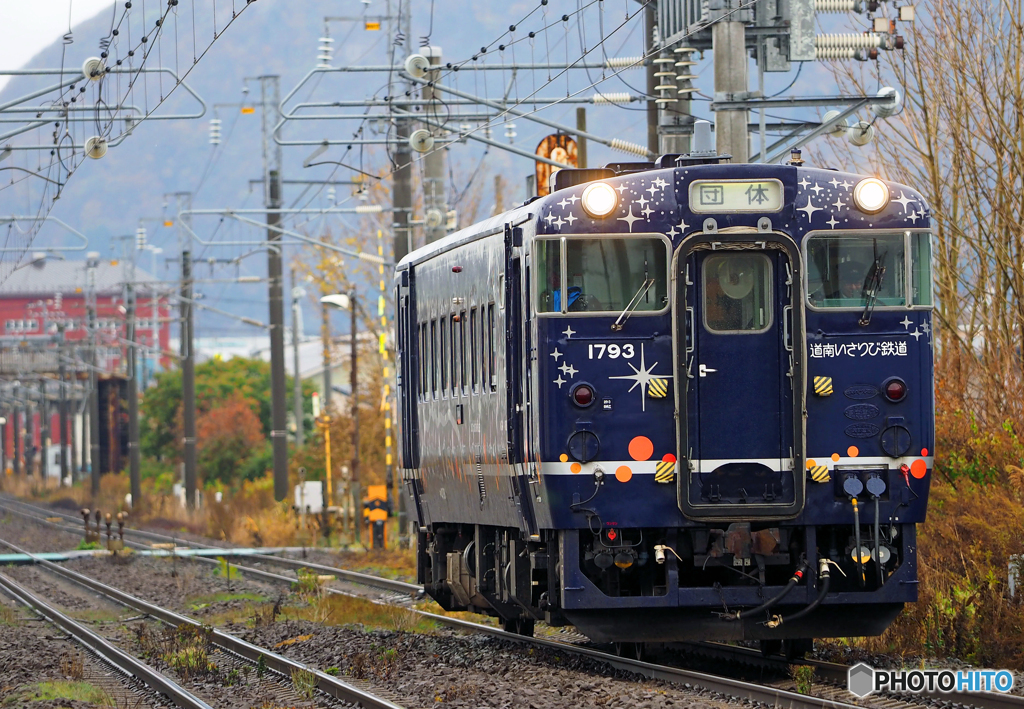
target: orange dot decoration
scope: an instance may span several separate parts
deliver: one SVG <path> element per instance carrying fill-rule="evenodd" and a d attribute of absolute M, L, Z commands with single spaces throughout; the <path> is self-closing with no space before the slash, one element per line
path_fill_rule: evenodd
<path fill-rule="evenodd" d="M 670 453 L 666 453 L 662 458 L 662 462 L 673 463 L 677 462 L 676 456 Z"/>
<path fill-rule="evenodd" d="M 634 461 L 646 461 L 650 459 L 654 451 L 653 443 L 647 436 L 636 436 L 630 442 L 628 448 L 629 454 Z"/>
<path fill-rule="evenodd" d="M 564 463 L 568 461 L 568 457 L 567 454 L 563 453 L 564 454 L 561 454 L 559 458 L 560 462 Z"/>
<path fill-rule="evenodd" d="M 834 453 L 830 456 L 833 462 L 837 462 L 840 460 L 840 456 L 838 453 Z"/>
<path fill-rule="evenodd" d="M 928 455 L 928 450 L 927 448 L 923 448 L 921 452 L 921 456 L 923 457 L 927 457 Z"/>
<path fill-rule="evenodd" d="M 806 465 L 807 469 L 811 469 L 817 465 L 816 461 L 813 459 L 808 459 L 806 463 Z"/>
<path fill-rule="evenodd" d="M 854 458 L 859 456 L 859 451 L 858 447 L 854 446 L 850 446 L 847 450 L 848 456 Z"/>
<path fill-rule="evenodd" d="M 628 466 L 623 465 L 617 468 L 615 474 L 616 479 L 621 483 L 625 483 L 630 481 L 633 475 L 632 469 Z"/>
<path fill-rule="evenodd" d="M 581 472 L 582 467 L 579 463 L 575 462 L 571 464 L 570 469 L 573 474 L 577 474 Z"/>
<path fill-rule="evenodd" d="M 911 465 L 911 475 L 918 480 L 924 478 L 927 472 L 927 463 L 921 459 L 916 459 Z"/>

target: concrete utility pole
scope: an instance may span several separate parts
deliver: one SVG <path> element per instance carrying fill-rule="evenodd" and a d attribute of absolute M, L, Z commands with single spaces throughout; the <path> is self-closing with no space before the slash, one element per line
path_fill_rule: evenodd
<path fill-rule="evenodd" d="M 89 325 L 90 347 L 90 357 L 91 365 L 89 371 L 90 397 L 89 416 L 91 493 L 93 497 L 99 494 L 101 469 L 100 436 L 99 424 L 100 420 L 99 384 L 97 375 L 99 366 L 97 335 L 97 310 L 96 273 L 99 263 L 99 252 L 88 252 L 87 257 L 87 309 Z"/>
<path fill-rule="evenodd" d="M 130 485 L 133 509 L 141 503 L 141 460 L 139 442 L 138 373 L 138 350 L 136 344 L 136 297 L 134 280 L 135 274 L 132 267 L 132 274 L 127 284 L 126 312 L 127 324 L 127 358 L 129 433 L 128 437 Z M 135 250 L 131 249 L 133 255 L 130 261 L 134 263 Z"/>
<path fill-rule="evenodd" d="M 357 309 L 356 292 L 354 288 L 349 291 L 350 313 L 351 317 L 350 326 L 350 392 L 351 415 L 353 423 L 352 434 L 352 449 L 351 476 L 356 518 L 354 526 L 356 544 L 360 543 L 360 529 L 362 522 L 360 486 L 358 474 L 360 457 L 359 448 L 359 431 L 358 376 L 357 371 L 358 357 L 357 334 Z"/>
<path fill-rule="evenodd" d="M 301 311 L 299 299 L 304 293 L 302 288 L 297 285 L 295 270 L 293 267 L 290 272 L 292 288 L 291 292 L 292 300 L 292 329 L 293 363 L 294 374 L 293 379 L 293 413 L 296 427 L 295 440 L 296 449 L 304 446 L 304 434 L 302 382 L 300 368 L 300 329 Z"/>
<path fill-rule="evenodd" d="M 714 84 L 715 100 L 745 99 L 748 88 L 748 60 L 745 42 L 745 23 L 722 20 L 712 26 L 712 37 L 714 60 Z M 745 108 L 716 112 L 715 128 L 717 152 L 721 154 L 730 154 L 734 163 L 746 163 L 749 158 L 748 112 Z"/>
<path fill-rule="evenodd" d="M 20 406 L 17 397 L 18 387 L 16 384 L 12 390 L 12 395 L 13 399 L 11 411 L 12 435 L 13 444 L 14 448 L 13 453 L 13 471 L 15 476 L 20 475 L 22 470 L 22 447 L 23 443 L 20 430 L 21 420 Z"/>
<path fill-rule="evenodd" d="M 193 315 L 193 292 L 191 252 L 187 249 L 182 251 L 182 272 L 180 310 L 181 323 L 180 328 L 180 349 L 183 380 L 183 417 L 184 421 L 183 452 L 186 504 L 187 509 L 195 510 L 197 477 L 195 374 Z"/>
<path fill-rule="evenodd" d="M 48 459 L 47 454 L 50 441 L 50 421 L 47 394 L 46 379 L 41 377 L 39 383 L 39 392 L 40 396 L 39 413 L 40 417 L 39 426 L 39 471 L 41 480 L 45 482 L 48 476 Z"/>
<path fill-rule="evenodd" d="M 274 490 L 275 500 L 284 500 L 288 494 L 288 462 L 286 416 L 287 402 L 284 342 L 283 279 L 281 232 L 274 228 L 281 222 L 281 213 L 272 211 L 267 214 L 270 341 L 272 401 L 271 439 L 273 450 Z M 261 88 L 265 202 L 267 210 L 281 210 L 282 149 L 273 139 L 272 133 L 280 118 L 279 75 L 260 76 Z"/>
<path fill-rule="evenodd" d="M 587 133 L 586 110 L 585 106 L 576 108 L 576 125 L 579 132 L 576 139 L 577 145 L 577 167 L 582 169 L 587 167 L 587 141 L 583 134 Z"/>
<path fill-rule="evenodd" d="M 58 373 L 59 381 L 59 405 L 60 447 L 59 451 L 61 486 L 69 479 L 70 473 L 69 449 L 68 445 L 69 437 L 69 425 L 67 389 L 68 385 L 66 364 L 65 360 L 66 354 L 66 333 L 64 324 L 59 324 L 58 328 L 60 337 Z"/>
<path fill-rule="evenodd" d="M 655 98 L 658 94 L 656 87 L 658 83 L 656 75 L 657 65 L 649 60 L 646 66 L 647 122 L 647 146 L 649 151 L 658 154 L 660 146 L 658 126 L 659 122 L 659 111 Z M 656 31 L 657 13 L 656 4 L 651 2 L 644 9 L 644 38 L 645 56 L 650 57 L 657 46 L 655 35 Z"/>
<path fill-rule="evenodd" d="M 412 161 L 411 148 L 408 141 L 411 134 L 412 119 L 400 115 L 396 119 L 396 135 L 398 142 L 394 154 L 393 193 L 393 250 L 395 263 L 399 262 L 413 249 L 412 226 L 409 224 L 413 202 L 412 195 Z M 401 26 L 397 28 L 403 33 L 407 41 L 412 42 L 410 4 L 406 4 L 401 19 Z M 410 91 L 415 87 L 409 82 L 405 89 Z"/>
<path fill-rule="evenodd" d="M 425 240 L 428 244 L 439 240 L 446 235 L 445 225 L 448 208 L 445 193 L 445 148 L 438 147 L 424 155 L 424 206 L 426 214 L 425 233 Z M 424 109 L 431 118 L 438 120 L 438 104 L 435 99 L 439 98 L 433 86 L 426 85 L 422 86 L 422 97 L 427 104 Z M 422 53 L 433 67 L 441 64 L 442 51 L 440 47 L 422 47 Z M 440 69 L 430 69 L 425 77 L 432 83 L 440 78 Z"/>

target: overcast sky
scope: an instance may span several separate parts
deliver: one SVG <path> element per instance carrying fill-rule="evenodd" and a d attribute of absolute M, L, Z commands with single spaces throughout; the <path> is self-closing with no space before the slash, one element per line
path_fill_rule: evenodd
<path fill-rule="evenodd" d="M 73 33 L 80 23 L 93 17 L 100 11 L 112 6 L 112 0 L 0 0 L 0 69 L 7 70 L 21 68 L 37 53 L 68 32 L 69 24 Z M 0 89 L 7 83 L 8 77 L 0 76 Z M 95 45 L 95 38 L 89 38 L 91 47 Z"/>

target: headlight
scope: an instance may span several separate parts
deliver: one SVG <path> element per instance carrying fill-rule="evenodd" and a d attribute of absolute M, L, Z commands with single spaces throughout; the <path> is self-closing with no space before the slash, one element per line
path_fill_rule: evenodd
<path fill-rule="evenodd" d="M 888 187 L 880 180 L 876 178 L 866 178 L 858 183 L 854 189 L 853 194 L 854 201 L 859 210 L 868 214 L 878 213 L 886 207 L 890 199 Z"/>
<path fill-rule="evenodd" d="M 613 187 L 603 182 L 597 182 L 586 187 L 582 194 L 582 205 L 586 213 L 593 218 L 604 218 L 610 215 L 616 208 L 618 201 L 618 195 Z"/>

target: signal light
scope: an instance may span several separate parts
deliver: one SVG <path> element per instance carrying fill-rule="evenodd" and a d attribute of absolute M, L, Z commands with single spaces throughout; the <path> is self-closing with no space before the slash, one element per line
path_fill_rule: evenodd
<path fill-rule="evenodd" d="M 571 398 L 576 405 L 582 408 L 590 406 L 594 400 L 594 391 L 588 384 L 579 384 L 571 391 Z"/>
<path fill-rule="evenodd" d="M 902 401 L 907 396 L 907 385 L 902 379 L 895 377 L 883 382 L 883 392 L 886 399 L 894 403 Z"/>

